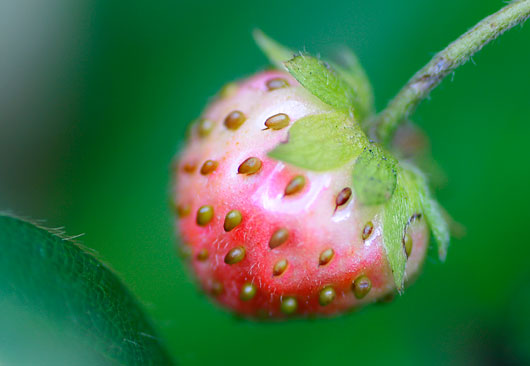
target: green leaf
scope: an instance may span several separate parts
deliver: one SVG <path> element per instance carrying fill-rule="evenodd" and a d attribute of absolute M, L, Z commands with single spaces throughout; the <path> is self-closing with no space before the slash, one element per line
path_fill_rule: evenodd
<path fill-rule="evenodd" d="M 344 111 L 352 112 L 358 121 L 363 120 L 373 112 L 373 95 L 371 86 L 364 70 L 355 55 L 350 50 L 343 50 L 339 55 L 339 60 L 342 66 L 333 64 L 334 70 L 327 64 L 309 55 L 303 55 L 295 56 L 294 52 L 273 40 L 257 28 L 253 33 L 254 39 L 262 51 L 277 68 L 287 70 L 307 89 L 325 103 L 338 109 Z"/>
<path fill-rule="evenodd" d="M 354 159 L 362 150 L 367 143 L 366 137 L 360 129 L 347 115 L 335 112 L 307 116 L 295 122 L 289 131 L 289 139 L 287 143 L 281 144 L 269 153 L 270 157 L 307 169 L 317 171 L 323 171 L 335 169 Z"/>
<path fill-rule="evenodd" d="M 450 226 L 446 218 L 445 211 L 432 195 L 429 188 L 427 180 L 423 174 L 417 169 L 410 167 L 409 169 L 414 179 L 419 192 L 419 196 L 423 213 L 432 232 L 438 247 L 438 253 L 440 260 L 444 261 L 447 254 L 447 250 L 450 240 Z"/>
<path fill-rule="evenodd" d="M 398 180 L 396 188 L 392 197 L 385 205 L 383 212 L 383 242 L 389 263 L 391 267 L 396 287 L 400 293 L 403 289 L 404 283 L 404 277 L 407 259 L 405 251 L 403 247 L 403 240 L 406 228 L 411 217 L 419 211 L 420 207 L 418 193 L 414 185 L 401 170 L 398 175 Z"/>
<path fill-rule="evenodd" d="M 318 59 L 309 55 L 300 55 L 293 58 L 285 63 L 286 67 L 293 77 L 306 89 L 325 103 L 337 109 L 348 113 L 354 109 L 354 92 L 350 85 L 340 77 L 337 74 L 331 67 Z"/>
<path fill-rule="evenodd" d="M 374 99 L 372 86 L 367 76 L 365 71 L 354 52 L 346 47 L 343 47 L 338 53 L 337 64 L 332 64 L 333 67 L 342 78 L 350 85 L 353 90 L 353 101 L 355 115 L 358 121 L 363 121 L 374 112 L 374 107 L 373 103 Z"/>
<path fill-rule="evenodd" d="M 395 167 L 397 162 L 389 155 L 385 155 L 383 151 L 374 144 L 364 150 L 357 160 L 354 167 L 353 174 L 353 186 L 356 194 L 360 202 L 367 206 L 382 204 L 390 199 L 396 188 L 397 175 Z"/>
<path fill-rule="evenodd" d="M 12 365 L 19 364 L 56 365 L 169 365 L 173 364 L 165 349 L 160 343 L 139 305 L 115 274 L 78 245 L 61 236 L 57 231 L 49 231 L 22 220 L 0 214 L 0 325 L 0 346 L 1 362 Z"/>
<path fill-rule="evenodd" d="M 436 200 L 431 197 L 427 190 L 427 193 L 422 195 L 422 203 L 423 211 L 437 243 L 438 249 L 438 253 L 440 260 L 445 261 L 450 240 L 450 230 L 442 208 Z"/>
<path fill-rule="evenodd" d="M 283 69 L 286 70 L 285 62 L 293 58 L 294 54 L 291 50 L 283 46 L 269 37 L 259 29 L 254 29 L 253 36 L 255 41 L 265 55 L 268 57 L 269 61 L 279 69 Z"/>

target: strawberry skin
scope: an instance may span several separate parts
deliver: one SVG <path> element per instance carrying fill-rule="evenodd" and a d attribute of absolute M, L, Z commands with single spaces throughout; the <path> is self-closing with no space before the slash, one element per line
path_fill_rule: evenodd
<path fill-rule="evenodd" d="M 283 318 L 288 316 L 335 315 L 375 301 L 395 291 L 395 285 L 382 241 L 381 214 L 378 208 L 363 211 L 352 189 L 352 164 L 326 172 L 308 171 L 268 157 L 268 153 L 289 138 L 289 129 L 298 119 L 311 115 L 331 112 L 330 107 L 311 94 L 285 71 L 265 71 L 225 88 L 204 112 L 201 119 L 192 127 L 189 139 L 175 165 L 173 198 L 178 215 L 176 224 L 181 237 L 181 251 L 188 253 L 191 267 L 202 288 L 223 306 L 246 317 Z M 403 243 L 408 255 L 405 277 L 408 282 L 418 273 L 425 257 L 429 234 L 424 218 L 419 213 L 412 218 Z"/>

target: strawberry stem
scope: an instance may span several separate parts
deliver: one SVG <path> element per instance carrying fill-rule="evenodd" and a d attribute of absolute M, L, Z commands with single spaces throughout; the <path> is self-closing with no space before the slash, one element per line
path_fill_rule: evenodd
<path fill-rule="evenodd" d="M 374 138 L 384 144 L 388 145 L 399 125 L 404 122 L 417 106 L 442 80 L 446 76 L 465 62 L 485 45 L 516 25 L 522 23 L 530 17 L 530 0 L 519 0 L 511 3 L 495 13 L 482 20 L 471 29 L 462 35 L 443 50 L 434 56 L 432 60 L 416 73 L 392 100 L 382 112 L 377 115 L 373 121 Z"/>

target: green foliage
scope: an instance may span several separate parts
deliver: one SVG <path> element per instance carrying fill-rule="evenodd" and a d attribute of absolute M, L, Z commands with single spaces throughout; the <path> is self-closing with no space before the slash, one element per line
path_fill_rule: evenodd
<path fill-rule="evenodd" d="M 289 142 L 281 144 L 269 153 L 270 157 L 307 169 L 317 171 L 325 171 L 340 167 L 360 154 L 367 141 L 359 126 L 343 113 L 333 112 L 323 114 L 307 116 L 295 122 L 289 131 Z"/>
<path fill-rule="evenodd" d="M 372 145 L 365 149 L 356 161 L 353 172 L 353 187 L 358 198 L 361 203 L 368 206 L 381 204 L 389 200 L 392 196 L 396 187 L 397 178 L 396 167 L 396 162 L 393 157 L 383 152 L 383 150 L 375 145 Z"/>
<path fill-rule="evenodd" d="M 450 240 L 450 225 L 446 219 L 446 215 L 443 209 L 435 198 L 431 194 L 427 181 L 423 174 L 417 169 L 412 168 L 409 170 L 414 183 L 418 190 L 422 211 L 432 232 L 438 247 L 438 253 L 440 260 L 444 261 L 447 254 L 447 250 Z"/>
<path fill-rule="evenodd" d="M 293 58 L 294 54 L 291 50 L 283 46 L 274 40 L 269 37 L 259 29 L 255 29 L 253 34 L 255 41 L 265 55 L 268 57 L 269 61 L 279 69 L 286 69 L 285 62 Z"/>
<path fill-rule="evenodd" d="M 423 212 L 426 218 L 438 246 L 438 253 L 440 260 L 445 261 L 450 240 L 450 229 L 445 217 L 444 212 L 437 200 L 433 199 L 428 191 L 421 194 Z"/>
<path fill-rule="evenodd" d="M 309 55 L 299 55 L 284 63 L 291 74 L 305 88 L 325 103 L 341 111 L 348 112 L 354 110 L 354 91 L 351 86 L 340 77 L 329 65 L 318 59 Z"/>
<path fill-rule="evenodd" d="M 309 55 L 298 55 L 269 37 L 257 28 L 253 33 L 255 41 L 262 51 L 278 69 L 286 69 L 309 91 L 327 104 L 343 111 L 352 111 L 357 120 L 361 121 L 373 113 L 373 94 L 371 85 L 364 70 L 356 56 L 351 50 L 344 48 L 338 54 L 338 63 L 330 65 Z"/>
<path fill-rule="evenodd" d="M 365 71 L 357 57 L 353 51 L 346 47 L 344 47 L 338 52 L 337 63 L 333 63 L 332 66 L 343 79 L 350 85 L 353 90 L 353 98 L 352 102 L 354 106 L 354 112 L 358 121 L 363 121 L 374 112 L 374 97 L 371 83 Z"/>
<path fill-rule="evenodd" d="M 441 260 L 445 260 L 450 237 L 450 229 L 444 211 L 437 201 L 431 195 L 426 179 L 418 169 L 408 164 L 404 164 L 398 167 L 397 184 L 395 191 L 392 197 L 384 207 L 383 222 L 383 241 L 398 290 L 403 288 L 404 275 L 406 260 L 402 242 L 410 218 L 417 213 L 423 214 L 438 245 L 438 253 Z"/>
<path fill-rule="evenodd" d="M 515 30 L 478 57 L 479 66 L 459 68 L 454 82 L 445 81 L 445 90 L 433 93 L 433 100 L 418 110 L 418 120 L 428 130 L 439 162 L 450 178 L 443 203 L 464 222 L 470 234 L 458 244 L 463 247 L 449 254 L 450 269 L 427 262 L 422 277 L 405 297 L 387 305 L 324 321 L 291 321 L 281 324 L 248 324 L 237 321 L 201 297 L 173 253 L 174 236 L 166 206 L 168 162 L 190 119 L 199 113 L 207 96 L 223 81 L 255 71 L 258 54 L 253 42 L 248 42 L 247 30 L 258 26 L 294 46 L 325 47 L 328 35 L 355 47 L 370 75 L 377 78 L 380 107 L 413 72 L 411 64 L 426 60 L 428 47 L 450 41 L 448 34 L 456 34 L 495 8 L 492 1 L 413 2 L 340 0 L 331 4 L 320 1 L 274 1 L 257 4 L 234 2 L 143 1 L 124 6 L 123 0 L 94 1 L 88 7 L 81 1 L 32 2 L 48 7 L 45 15 L 64 31 L 56 36 L 90 38 L 90 42 L 67 42 L 47 54 L 76 62 L 81 54 L 82 66 L 66 71 L 53 61 L 32 69 L 53 83 L 24 96 L 27 107 L 2 121 L 1 133 L 4 151 L 0 179 L 0 206 L 24 210 L 87 234 L 83 241 L 100 252 L 141 297 L 157 305 L 152 314 L 160 320 L 160 329 L 184 365 L 215 365 L 227 360 L 227 351 L 237 345 L 237 357 L 230 357 L 231 366 L 270 365 L 279 361 L 278 352 L 262 352 L 281 348 L 281 361 L 289 365 L 348 364 L 399 365 L 489 364 L 497 360 L 530 366 L 530 338 L 511 329 L 530 332 L 530 302 L 517 297 L 517 289 L 529 295 L 529 269 L 530 245 L 524 245 L 530 195 L 526 194 L 530 173 L 523 165 L 527 155 L 520 150 L 530 135 L 527 104 L 530 57 L 530 26 Z M 21 46 L 35 33 L 57 29 L 52 26 L 39 27 L 30 11 L 11 25 L 33 22 L 26 32 L 4 32 Z M 52 106 L 58 101 L 67 107 L 72 97 L 84 108 L 52 108 L 38 118 L 24 112 L 39 110 L 35 100 Z M 405 46 L 389 45 L 389 35 L 396 31 L 396 22 L 387 20 L 390 15 L 408 28 L 390 38 Z M 32 159 L 10 146 L 24 147 L 31 141 L 40 142 L 26 151 L 38 155 Z M 528 358 L 518 359 L 514 345 L 518 342 Z M 9 74 L 17 85 L 22 85 L 23 72 Z M 40 43 L 59 39 L 42 35 Z M 20 52 L 6 52 L 3 57 L 16 57 Z M 500 276 L 491 276 L 491 262 Z M 67 95 L 61 87 L 63 81 L 69 86 Z M 198 13 L 201 3 L 210 10 Z M 352 338 L 358 351 L 352 354 Z M 132 172 L 141 172 L 125 182 Z M 174 80 L 186 88 L 175 88 Z M 499 223 L 504 216 L 510 225 Z M 65 133 L 65 126 L 77 133 Z M 501 170 L 492 175 L 492 166 Z"/>
<path fill-rule="evenodd" d="M 115 274 L 80 247 L 62 236 L 56 231 L 48 231 L 23 220 L 0 214 L 0 325 L 0 352 L 2 359 L 10 364 L 69 365 L 168 365 L 173 363 L 159 341 L 139 305 Z"/>
<path fill-rule="evenodd" d="M 418 192 L 415 185 L 404 171 L 400 169 L 398 175 L 396 188 L 390 200 L 385 204 L 383 214 L 383 242 L 389 263 L 391 267 L 395 283 L 398 291 L 402 291 L 404 284 L 404 276 L 407 258 L 403 245 L 403 240 L 406 228 L 411 217 L 420 210 L 420 205 Z"/>

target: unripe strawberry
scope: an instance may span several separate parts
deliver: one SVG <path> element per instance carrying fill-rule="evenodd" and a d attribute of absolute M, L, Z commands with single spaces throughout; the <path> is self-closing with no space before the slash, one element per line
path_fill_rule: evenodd
<path fill-rule="evenodd" d="M 183 250 L 189 253 L 190 264 L 203 289 L 222 305 L 244 316 L 279 318 L 294 315 L 337 314 L 377 300 L 403 287 L 404 281 L 416 277 L 425 257 L 429 235 L 422 196 L 429 199 L 420 174 L 412 167 L 405 169 L 388 153 L 367 138 L 358 121 L 371 107 L 368 99 L 353 98 L 356 79 L 343 81 L 321 62 L 308 56 L 297 56 L 286 64 L 291 74 L 283 70 L 265 71 L 226 87 L 192 127 L 189 138 L 176 163 L 174 199 L 178 214 L 177 223 Z M 335 84 L 321 83 L 322 77 Z"/>

